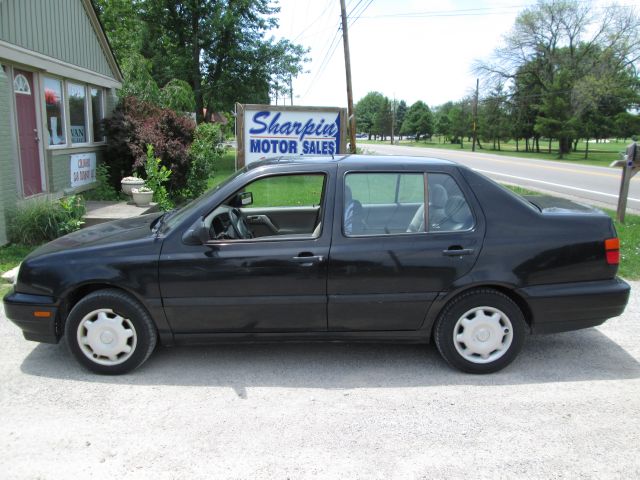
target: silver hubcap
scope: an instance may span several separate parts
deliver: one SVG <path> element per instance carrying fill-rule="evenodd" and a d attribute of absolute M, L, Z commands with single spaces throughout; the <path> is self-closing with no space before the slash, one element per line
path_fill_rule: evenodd
<path fill-rule="evenodd" d="M 134 353 L 137 342 L 137 335 L 132 322 L 109 309 L 100 309 L 91 312 L 82 319 L 77 330 L 77 340 L 81 350 L 87 358 L 96 363 L 108 366 L 118 365 L 126 361 Z"/>
<path fill-rule="evenodd" d="M 483 306 L 473 308 L 461 316 L 456 323 L 453 332 L 453 339 L 456 350 L 463 358 L 473 363 L 483 364 L 492 362 L 500 358 L 507 352 L 513 341 L 513 327 L 508 317 L 501 311 L 492 307 Z"/>

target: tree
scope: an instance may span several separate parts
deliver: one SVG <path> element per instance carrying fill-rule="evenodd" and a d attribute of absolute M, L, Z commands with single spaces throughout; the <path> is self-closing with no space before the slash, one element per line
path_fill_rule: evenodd
<path fill-rule="evenodd" d="M 471 110 L 470 102 L 467 100 L 463 100 L 454 104 L 453 104 L 448 113 L 448 117 L 450 124 L 451 143 L 459 143 L 462 149 L 464 147 L 463 142 L 465 136 L 470 136 L 471 128 Z"/>
<path fill-rule="evenodd" d="M 435 109 L 435 126 L 434 130 L 436 134 L 444 138 L 445 141 L 449 141 L 451 134 L 451 124 L 448 116 L 449 112 L 453 106 L 453 102 L 448 102 L 440 106 Z"/>
<path fill-rule="evenodd" d="M 139 16 L 138 6 L 138 2 L 130 0 L 92 0 L 95 6 L 117 60 L 121 65 L 132 55 L 139 54 L 142 46 L 142 40 L 146 26 Z"/>
<path fill-rule="evenodd" d="M 357 102 L 354 108 L 357 127 L 360 132 L 366 132 L 369 136 L 369 141 L 373 135 L 377 135 L 379 132 L 376 128 L 376 116 L 382 107 L 385 99 L 383 94 L 373 91 L 375 92 L 370 92 Z"/>
<path fill-rule="evenodd" d="M 160 90 L 151 73 L 152 66 L 151 62 L 138 53 L 132 53 L 124 59 L 121 66 L 124 79 L 123 86 L 118 92 L 119 98 L 134 97 L 143 101 L 155 104 L 159 104 Z"/>
<path fill-rule="evenodd" d="M 478 108 L 478 129 L 479 137 L 484 141 L 493 142 L 493 149 L 500 150 L 500 141 L 505 140 L 509 138 L 508 115 L 505 96 L 501 85 L 498 85 L 487 97 L 483 99 Z"/>
<path fill-rule="evenodd" d="M 143 54 L 152 60 L 154 76 L 161 86 L 175 77 L 191 84 L 195 97 L 196 114 L 199 121 L 203 118 L 205 106 L 209 117 L 215 111 L 222 109 L 232 109 L 234 101 L 268 103 L 270 90 L 282 83 L 284 78 L 297 75 L 301 71 L 306 50 L 286 40 L 277 41 L 273 38 L 265 38 L 266 33 L 277 27 L 277 21 L 273 16 L 279 9 L 266 0 L 140 0 L 142 16 L 148 26 L 148 33 L 143 46 Z"/>
<path fill-rule="evenodd" d="M 401 132 L 406 135 L 411 134 L 416 136 L 416 141 L 420 139 L 421 136 L 430 136 L 434 133 L 433 116 L 428 106 L 422 101 L 417 101 L 409 107 L 402 125 Z"/>
<path fill-rule="evenodd" d="M 184 113 L 194 112 L 195 108 L 195 104 L 193 91 L 190 85 L 183 80 L 173 79 L 166 84 L 160 91 L 159 98 L 159 102 L 162 107 L 171 109 L 177 112 Z"/>
<path fill-rule="evenodd" d="M 377 132 L 381 135 L 383 140 L 389 135 L 391 135 L 392 125 L 392 114 L 393 116 L 392 107 L 392 102 L 386 97 L 384 97 L 382 102 L 379 106 L 378 110 L 374 117 L 374 127 Z"/>
<path fill-rule="evenodd" d="M 493 61 L 476 64 L 477 69 L 495 82 L 510 82 L 509 86 L 516 91 L 521 89 L 520 81 L 524 76 L 526 85 L 538 93 L 533 102 L 536 112 L 534 130 L 537 134 L 558 139 L 560 156 L 570 151 L 574 136 L 579 134 L 579 117 L 581 109 L 578 94 L 580 83 L 588 76 L 620 82 L 633 70 L 633 65 L 640 57 L 640 20 L 631 8 L 611 6 L 599 10 L 591 9 L 589 3 L 567 0 L 543 0 L 536 5 L 523 11 L 517 18 L 511 33 L 505 37 L 505 45 L 496 50 Z"/>
<path fill-rule="evenodd" d="M 396 130 L 399 131 L 400 141 L 402 138 L 402 125 L 404 121 L 408 108 L 406 103 L 404 100 L 400 100 L 397 104 L 396 112 L 395 114 L 395 118 Z"/>

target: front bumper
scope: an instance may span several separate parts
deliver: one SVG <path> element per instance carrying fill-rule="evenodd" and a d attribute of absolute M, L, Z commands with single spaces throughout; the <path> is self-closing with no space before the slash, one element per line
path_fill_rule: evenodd
<path fill-rule="evenodd" d="M 58 343 L 61 336 L 59 329 L 58 314 L 58 309 L 54 298 L 46 296 L 23 294 L 12 291 L 5 296 L 3 300 L 5 313 L 8 318 L 22 329 L 25 339 L 35 341 L 47 343 Z"/>
<path fill-rule="evenodd" d="M 553 333 L 574 330 L 596 326 L 601 324 L 608 319 L 622 314 L 627 304 L 630 293 L 630 286 L 624 281 L 618 278 L 609 280 L 533 286 L 521 289 L 518 292 L 524 297 L 531 311 L 532 317 L 532 333 Z"/>

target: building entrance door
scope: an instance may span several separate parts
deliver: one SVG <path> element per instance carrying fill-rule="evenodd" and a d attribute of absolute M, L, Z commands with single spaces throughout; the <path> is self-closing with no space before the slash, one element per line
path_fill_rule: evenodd
<path fill-rule="evenodd" d="M 36 96 L 33 81 L 33 73 L 14 69 L 13 81 L 16 106 L 18 134 L 18 141 L 20 154 L 23 192 L 25 197 L 34 195 L 42 192 L 42 182 L 39 149 L 39 143 L 40 139 L 37 127 L 35 100 Z"/>

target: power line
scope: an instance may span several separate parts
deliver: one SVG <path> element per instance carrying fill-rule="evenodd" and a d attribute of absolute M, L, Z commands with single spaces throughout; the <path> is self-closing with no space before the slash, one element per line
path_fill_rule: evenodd
<path fill-rule="evenodd" d="M 350 27 L 360 18 L 362 18 L 362 14 L 366 11 L 368 7 L 372 4 L 373 0 L 369 0 L 367 4 L 355 15 L 353 17 L 351 21 L 348 26 Z M 360 1 L 359 4 L 361 3 Z"/>
<path fill-rule="evenodd" d="M 334 0 L 328 0 L 321 14 L 317 17 L 310 23 L 302 29 L 300 33 L 294 38 L 290 41 L 294 42 L 306 33 L 308 29 L 316 24 L 317 24 L 318 20 L 322 18 L 328 11 L 330 7 L 334 4 Z"/>
<path fill-rule="evenodd" d="M 357 4 L 355 5 L 347 15 L 347 17 L 351 17 L 353 14 L 353 13 L 364 0 L 358 0 Z"/>
<path fill-rule="evenodd" d="M 370 19 L 393 18 L 420 18 L 443 17 L 485 16 L 513 13 L 513 10 L 535 7 L 536 3 L 527 3 L 529 4 L 510 5 L 491 7 L 484 7 L 463 9 L 441 10 L 406 12 L 372 15 L 361 18 Z M 617 5 L 619 7 L 636 7 L 640 5 L 636 2 L 631 4 Z M 606 9 L 610 6 L 593 6 L 592 9 Z"/>
<path fill-rule="evenodd" d="M 305 93 L 303 96 L 307 95 L 323 71 L 324 68 L 334 54 L 339 44 L 340 34 L 340 27 L 338 27 L 335 32 L 334 36 L 329 45 L 317 71 Z"/>

